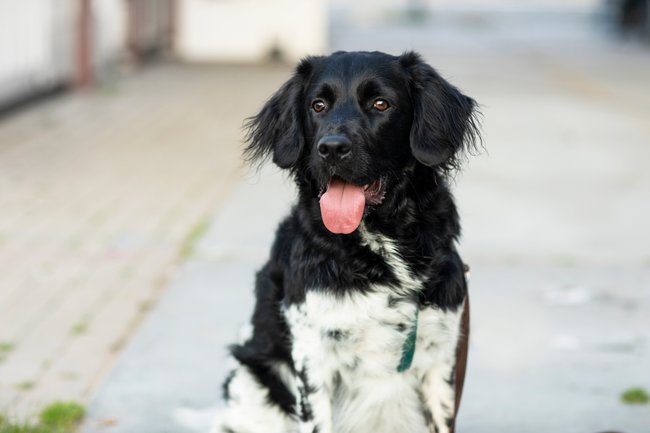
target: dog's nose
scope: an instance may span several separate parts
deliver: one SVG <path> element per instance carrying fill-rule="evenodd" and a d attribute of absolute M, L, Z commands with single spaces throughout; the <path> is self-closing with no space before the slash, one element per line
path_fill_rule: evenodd
<path fill-rule="evenodd" d="M 331 162 L 335 162 L 348 156 L 351 152 L 351 141 L 346 137 L 342 135 L 325 135 L 317 142 L 317 149 L 320 156 L 325 159 Z"/>

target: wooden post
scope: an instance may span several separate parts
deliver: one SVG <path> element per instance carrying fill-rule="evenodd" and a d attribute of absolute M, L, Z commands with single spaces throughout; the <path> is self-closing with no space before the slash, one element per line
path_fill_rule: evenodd
<path fill-rule="evenodd" d="M 168 3 L 167 30 L 166 39 L 166 48 L 169 52 L 173 52 L 175 48 L 176 31 L 178 7 L 177 0 L 169 0 Z"/>
<path fill-rule="evenodd" d="M 139 20 L 138 5 L 136 0 L 126 0 L 127 6 L 127 22 L 126 45 L 129 61 L 132 66 L 138 66 L 140 62 L 140 53 L 138 36 L 139 24 Z"/>
<path fill-rule="evenodd" d="M 76 85 L 79 87 L 89 87 L 93 82 L 94 78 L 93 74 L 92 55 L 92 9 L 91 0 L 79 0 L 78 4 L 77 23 L 76 78 Z"/>

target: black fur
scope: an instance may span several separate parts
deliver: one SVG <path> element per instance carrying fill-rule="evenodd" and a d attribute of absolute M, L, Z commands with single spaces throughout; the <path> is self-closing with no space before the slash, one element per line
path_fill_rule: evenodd
<path fill-rule="evenodd" d="M 326 57 L 310 57 L 301 62 L 294 74 L 248 123 L 248 146 L 245 150 L 249 160 L 262 160 L 269 155 L 277 165 L 290 171 L 298 186 L 298 199 L 289 216 L 279 227 L 269 261 L 257 276 L 257 303 L 252 321 L 255 332 L 250 340 L 232 348 L 235 358 L 250 369 L 260 382 L 270 389 L 270 399 L 288 413 L 294 413 L 295 399 L 268 367 L 274 361 L 283 361 L 292 367 L 290 334 L 281 314 L 281 306 L 301 302 L 308 290 L 325 290 L 342 293 L 351 290 L 370 291 L 373 283 L 396 285 L 398 280 L 381 257 L 362 244 L 357 231 L 347 235 L 332 234 L 323 226 L 318 197 L 333 175 L 362 186 L 381 178 L 385 182 L 385 196 L 381 204 L 367 206 L 363 220 L 368 230 L 381 233 L 395 240 L 403 257 L 412 271 L 427 282 L 419 295 L 421 306 L 432 305 L 442 309 L 457 309 L 466 295 L 463 264 L 454 246 L 460 234 L 459 218 L 448 184 L 449 175 L 459 167 L 465 156 L 478 142 L 476 103 L 447 82 L 415 53 L 409 52 L 397 57 L 377 52 L 339 52 Z M 326 134 L 339 134 L 351 139 L 351 154 L 335 164 L 326 163 L 316 150 L 318 140 Z M 377 97 L 386 99 L 391 107 L 382 113 L 372 108 Z M 313 100 L 322 100 L 328 107 L 319 114 L 312 109 Z"/>

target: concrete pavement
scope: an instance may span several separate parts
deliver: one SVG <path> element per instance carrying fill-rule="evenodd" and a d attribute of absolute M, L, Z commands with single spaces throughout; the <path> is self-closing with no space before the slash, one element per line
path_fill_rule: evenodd
<path fill-rule="evenodd" d="M 105 87 L 85 93 L 71 93 L 0 119 L 0 283 L 0 413 L 24 417 L 55 400 L 87 400 L 176 271 L 191 242 L 239 179 L 239 130 L 243 118 L 260 104 L 259 95 L 267 93 L 274 84 L 265 82 L 286 73 L 273 68 L 262 71 L 248 67 L 216 67 L 165 65 L 142 70 L 127 79 L 106 83 Z M 230 84 L 236 79 L 247 84 L 250 92 L 241 92 Z"/>
<path fill-rule="evenodd" d="M 121 360 L 107 378 L 90 405 L 84 432 L 204 432 L 220 401 L 221 383 L 228 367 L 226 346 L 234 341 L 247 320 L 253 301 L 252 290 L 255 271 L 267 255 L 277 222 L 288 210 L 287 205 L 292 195 L 292 187 L 277 170 L 268 167 L 259 175 L 251 174 L 232 193 L 229 200 L 217 214 L 205 236 L 197 243 L 191 260 L 183 266 L 179 274 L 125 352 Z M 105 427 L 107 420 L 112 427 Z"/>

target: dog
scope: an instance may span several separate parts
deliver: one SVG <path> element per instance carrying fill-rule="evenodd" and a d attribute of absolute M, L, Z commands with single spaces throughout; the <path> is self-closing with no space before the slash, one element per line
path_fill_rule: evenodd
<path fill-rule="evenodd" d="M 247 160 L 260 162 L 269 157 L 296 181 L 299 196 L 288 217 L 279 225 L 268 261 L 257 274 L 251 336 L 230 348 L 237 365 L 224 384 L 225 409 L 212 430 L 221 433 L 453 433 L 464 381 L 469 331 L 469 310 L 465 266 L 455 247 L 460 233 L 459 216 L 449 187 L 454 173 L 480 143 L 478 104 L 444 79 L 414 51 L 395 56 L 378 52 L 339 52 L 302 60 L 289 80 L 268 100 L 259 113 L 247 120 Z"/>

